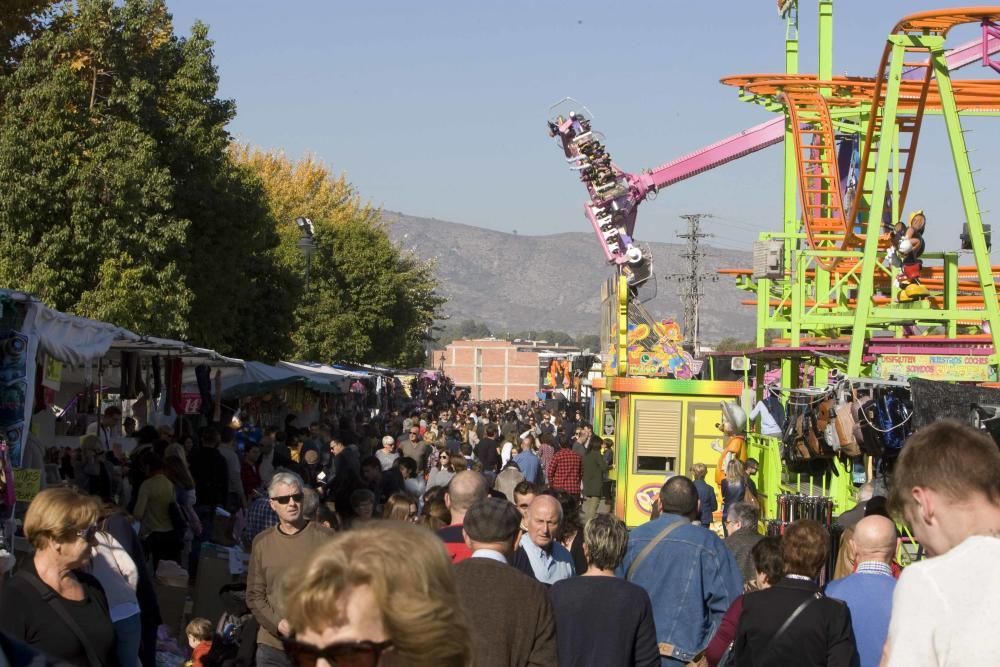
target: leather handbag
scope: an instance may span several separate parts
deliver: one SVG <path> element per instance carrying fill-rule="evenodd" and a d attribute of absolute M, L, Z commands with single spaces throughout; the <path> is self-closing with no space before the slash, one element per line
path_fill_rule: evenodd
<path fill-rule="evenodd" d="M 856 424 L 852 412 L 852 403 L 844 403 L 835 408 L 836 417 L 834 424 L 837 435 L 840 445 L 840 450 L 842 454 L 851 457 L 860 455 L 861 451 L 854 434 Z"/>

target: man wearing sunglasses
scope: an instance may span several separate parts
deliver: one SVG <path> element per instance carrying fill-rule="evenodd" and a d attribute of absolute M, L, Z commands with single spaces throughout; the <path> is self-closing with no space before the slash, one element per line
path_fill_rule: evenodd
<path fill-rule="evenodd" d="M 298 475 L 285 471 L 274 474 L 268 489 L 271 507 L 278 516 L 278 524 L 260 533 L 253 541 L 247 583 L 246 602 L 260 625 L 256 658 L 256 667 L 291 667 L 291 663 L 284 650 L 281 638 L 289 636 L 290 630 L 280 599 L 280 583 L 285 572 L 306 562 L 315 550 L 333 536 L 332 531 L 314 522 L 309 522 L 303 515 L 303 482 Z"/>

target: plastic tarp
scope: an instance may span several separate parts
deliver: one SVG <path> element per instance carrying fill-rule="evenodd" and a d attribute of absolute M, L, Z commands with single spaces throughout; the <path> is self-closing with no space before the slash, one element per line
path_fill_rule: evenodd
<path fill-rule="evenodd" d="M 51 357 L 75 366 L 80 366 L 92 360 L 105 356 L 115 342 L 122 339 L 139 340 L 139 336 L 125 329 L 106 323 L 63 313 L 33 301 L 28 303 L 26 316 L 23 330 L 38 337 L 40 349 Z"/>
<path fill-rule="evenodd" d="M 240 373 L 223 374 L 222 381 L 222 394 L 224 399 L 237 398 L 243 396 L 261 394 L 286 385 L 298 382 L 308 382 L 309 378 L 303 373 L 288 368 L 266 364 L 261 362 L 251 361 L 245 363 Z"/>
<path fill-rule="evenodd" d="M 317 391 L 335 393 L 344 393 L 348 391 L 351 379 L 365 376 L 366 374 L 339 369 L 329 365 L 316 362 L 309 362 L 303 361 L 295 362 L 279 361 L 277 366 L 284 369 L 299 373 L 305 376 L 307 386 Z"/>

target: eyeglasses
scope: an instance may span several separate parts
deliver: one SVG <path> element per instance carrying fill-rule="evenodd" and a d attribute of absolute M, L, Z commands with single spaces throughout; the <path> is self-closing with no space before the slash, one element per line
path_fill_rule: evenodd
<path fill-rule="evenodd" d="M 270 497 L 271 500 L 276 502 L 281 505 L 287 505 L 290 501 L 294 501 L 298 504 L 300 504 L 304 498 L 304 494 L 300 492 L 300 493 L 278 496 Z"/>
<path fill-rule="evenodd" d="M 393 647 L 392 641 L 374 642 L 369 641 L 347 642 L 336 643 L 320 648 L 291 639 L 282 638 L 282 642 L 286 652 L 297 667 L 314 667 L 320 657 L 336 667 L 376 667 L 383 652 Z"/>
<path fill-rule="evenodd" d="M 98 530 L 98 525 L 92 525 L 82 530 L 75 531 L 75 535 L 86 542 L 92 542 L 94 539 Z"/>

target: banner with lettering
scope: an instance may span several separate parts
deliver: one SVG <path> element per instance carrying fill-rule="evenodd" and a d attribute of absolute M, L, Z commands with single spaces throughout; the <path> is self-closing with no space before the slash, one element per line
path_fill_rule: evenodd
<path fill-rule="evenodd" d="M 887 379 L 891 377 L 906 379 L 913 377 L 939 381 L 970 382 L 996 381 L 996 372 L 990 364 L 988 356 L 960 355 L 882 354 L 878 356 L 875 372 L 876 377 Z"/>
<path fill-rule="evenodd" d="M 18 331 L 10 330 L 0 333 L 0 433 L 7 442 L 10 449 L 12 466 L 20 467 L 25 441 L 28 435 L 35 388 L 35 364 L 37 345 L 37 336 L 28 335 Z"/>

